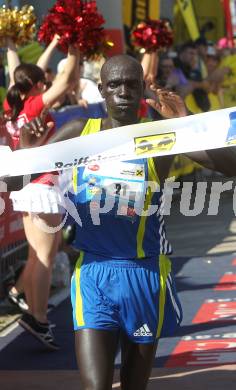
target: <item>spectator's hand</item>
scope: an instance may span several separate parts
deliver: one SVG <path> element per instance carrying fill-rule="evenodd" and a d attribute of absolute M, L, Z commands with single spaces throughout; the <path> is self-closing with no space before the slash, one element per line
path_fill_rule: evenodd
<path fill-rule="evenodd" d="M 155 84 L 155 79 L 154 75 L 150 74 L 149 74 L 144 78 L 145 82 L 146 88 L 151 88 L 151 86 Z"/>
<path fill-rule="evenodd" d="M 232 73 L 232 69 L 229 67 L 221 67 L 219 68 L 218 68 L 209 75 L 208 74 L 207 80 L 219 83 L 222 83 L 224 80 L 225 75 L 230 75 Z"/>
<path fill-rule="evenodd" d="M 154 53 L 144 53 L 141 63 L 143 70 L 144 78 L 146 85 L 147 88 L 151 87 L 149 86 L 155 83 L 156 78 L 157 74 L 158 62 L 158 53 L 156 52 L 152 52 Z"/>
<path fill-rule="evenodd" d="M 88 108 L 88 104 L 87 100 L 81 98 L 81 99 L 78 100 L 78 103 L 79 107 L 82 107 L 86 109 Z"/>
<path fill-rule="evenodd" d="M 60 38 L 61 38 L 59 34 L 55 34 L 52 40 L 52 42 L 56 47 L 59 42 Z"/>
<path fill-rule="evenodd" d="M 159 112 L 161 116 L 167 119 L 180 117 L 187 116 L 187 110 L 184 102 L 182 98 L 178 95 L 173 92 L 158 88 L 152 85 L 150 89 L 154 91 L 156 96 L 156 99 L 146 99 L 146 102 L 154 109 Z"/>
<path fill-rule="evenodd" d="M 197 81 L 189 80 L 189 84 L 191 85 L 192 92 L 193 91 L 196 89 L 202 89 L 206 91 L 207 92 L 211 91 L 210 90 L 210 83 L 209 79 L 205 79 L 201 81 Z"/>
<path fill-rule="evenodd" d="M 7 37 L 2 37 L 1 40 L 1 47 L 8 48 L 14 48 L 14 50 L 16 46 L 15 44 L 11 38 L 6 36 Z"/>
<path fill-rule="evenodd" d="M 212 80 L 209 84 L 210 86 L 208 92 L 216 94 L 218 94 L 221 87 L 221 83 L 213 81 Z"/>
<path fill-rule="evenodd" d="M 49 132 L 55 124 L 52 122 L 48 122 L 47 125 L 45 120 L 48 112 L 47 108 L 46 110 L 43 110 L 40 116 L 27 123 L 23 126 L 21 127 L 20 132 L 20 148 L 27 148 L 36 147 L 40 146 L 44 144 L 48 136 Z"/>

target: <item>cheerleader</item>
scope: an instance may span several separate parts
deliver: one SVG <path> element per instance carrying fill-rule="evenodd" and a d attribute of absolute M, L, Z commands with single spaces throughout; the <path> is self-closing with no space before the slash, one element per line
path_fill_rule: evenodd
<path fill-rule="evenodd" d="M 60 347 L 55 341 L 47 316 L 47 311 L 52 268 L 60 239 L 60 229 L 61 215 L 60 204 L 62 204 L 61 194 L 57 184 L 57 173 L 51 173 L 43 174 L 38 178 L 29 182 L 22 190 L 12 192 L 10 196 L 12 200 L 14 210 L 22 212 L 24 229 L 28 245 L 28 257 L 23 275 L 25 296 L 29 309 L 27 313 L 23 315 L 19 322 L 22 326 L 43 343 L 49 350 L 56 350 Z M 4 108 L 7 118 L 6 128 L 11 137 L 14 149 L 18 147 L 21 127 L 41 114 L 43 110 L 49 108 L 61 97 L 65 94 L 73 81 L 79 62 L 79 50 L 69 45 L 66 65 L 63 72 L 47 91 L 45 88 L 45 71 L 48 65 L 48 61 L 58 44 L 59 38 L 56 34 L 52 41 L 42 55 L 37 64 L 20 64 L 15 45 L 9 38 L 7 42 L 7 56 L 9 71 L 10 83 L 6 99 L 4 103 Z M 46 143 L 55 131 L 55 126 L 51 115 L 46 115 L 46 122 L 50 128 Z"/>

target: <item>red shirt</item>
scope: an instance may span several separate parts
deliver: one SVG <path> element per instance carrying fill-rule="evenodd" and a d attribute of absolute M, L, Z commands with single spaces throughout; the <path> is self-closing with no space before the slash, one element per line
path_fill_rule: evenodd
<path fill-rule="evenodd" d="M 19 114 L 16 122 L 8 121 L 6 123 L 6 128 L 12 139 L 13 143 L 13 148 L 16 149 L 19 143 L 20 133 L 20 128 L 26 123 L 27 123 L 40 115 L 43 109 L 45 108 L 42 97 L 42 94 L 35 96 L 31 96 L 24 102 L 24 106 L 22 110 Z M 5 98 L 3 105 L 4 111 L 11 114 L 11 108 Z M 50 122 L 54 122 L 52 117 L 49 113 L 46 118 L 46 123 Z M 55 126 L 50 131 L 47 141 L 55 132 Z"/>
<path fill-rule="evenodd" d="M 43 104 L 42 94 L 34 96 L 30 96 L 27 100 L 24 101 L 24 106 L 22 110 L 19 114 L 17 119 L 15 122 L 9 121 L 6 122 L 6 129 L 10 136 L 12 140 L 13 145 L 13 149 L 16 149 L 19 143 L 20 135 L 20 129 L 24 124 L 29 122 L 40 115 L 42 111 L 45 107 L 44 102 Z M 51 174 L 57 175 L 58 174 L 55 172 L 44 174 L 32 182 L 35 182 L 45 184 L 49 184 L 53 185 L 53 177 Z M 4 110 L 7 114 L 11 114 L 11 108 L 5 98 L 3 105 Z M 46 123 L 51 122 L 55 123 L 51 115 L 49 113 L 46 117 Z M 55 132 L 55 125 L 49 132 L 46 142 Z"/>

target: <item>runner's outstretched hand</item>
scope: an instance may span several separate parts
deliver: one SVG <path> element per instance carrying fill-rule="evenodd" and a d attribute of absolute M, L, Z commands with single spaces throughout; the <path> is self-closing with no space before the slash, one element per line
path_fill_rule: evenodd
<path fill-rule="evenodd" d="M 27 148 L 36 147 L 40 146 L 44 144 L 48 136 L 49 132 L 55 124 L 52 122 L 48 122 L 46 125 L 46 117 L 48 113 L 48 109 L 44 109 L 39 117 L 34 118 L 33 120 L 27 123 L 21 127 L 20 132 L 20 148 Z"/>
<path fill-rule="evenodd" d="M 174 92 L 159 88 L 154 85 L 151 85 L 150 88 L 155 94 L 156 95 L 156 99 L 146 99 L 146 102 L 154 109 L 159 112 L 162 117 L 166 119 L 176 118 L 181 117 L 188 115 L 186 107 L 184 102 L 182 98 Z"/>

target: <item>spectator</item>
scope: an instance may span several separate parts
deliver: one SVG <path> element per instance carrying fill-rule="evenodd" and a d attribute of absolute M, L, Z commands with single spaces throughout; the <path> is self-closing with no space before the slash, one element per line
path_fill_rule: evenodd
<path fill-rule="evenodd" d="M 169 89 L 173 89 L 170 81 L 171 79 L 171 75 L 173 74 L 175 67 L 174 62 L 172 58 L 170 58 L 168 54 L 162 54 L 159 59 L 159 63 L 157 77 L 157 84 L 162 87 L 168 88 Z"/>
<path fill-rule="evenodd" d="M 52 85 L 53 82 L 55 78 L 55 75 L 53 71 L 50 67 L 47 67 L 45 70 L 44 75 L 45 73 L 45 78 L 46 82 L 45 84 L 47 89 L 49 89 Z"/>
<path fill-rule="evenodd" d="M 24 289 L 29 310 L 22 317 L 18 323 L 39 340 L 50 350 L 57 350 L 59 347 L 54 338 L 47 317 L 47 310 L 52 268 L 55 255 L 56 255 L 61 235 L 57 228 L 50 232 L 46 231 L 44 226 L 56 227 L 60 224 L 61 218 L 59 205 L 60 194 L 56 185 L 58 176 L 52 172 L 41 176 L 31 182 L 20 191 L 11 192 L 14 210 L 23 212 L 23 224 L 29 248 L 27 261 L 24 271 Z M 19 147 L 19 140 L 21 128 L 24 124 L 41 114 L 44 109 L 52 106 L 57 99 L 65 94 L 73 78 L 78 61 L 78 51 L 70 46 L 64 71 L 61 75 L 46 92 L 44 88 L 45 80 L 44 72 L 48 65 L 48 61 L 57 46 L 59 37 L 55 36 L 40 58 L 37 65 L 20 63 L 14 43 L 8 38 L 8 46 L 7 55 L 9 70 L 10 82 L 7 99 L 4 103 L 4 108 L 8 117 L 7 128 L 11 136 L 15 148 Z M 54 134 L 55 126 L 51 116 L 45 114 L 50 130 L 47 140 Z"/>
<path fill-rule="evenodd" d="M 98 80 L 99 82 L 98 72 L 100 75 L 100 69 L 102 65 L 101 61 L 97 62 L 93 61 L 85 61 L 81 66 L 81 74 L 78 93 L 79 97 L 85 100 L 90 104 L 102 102 L 104 101 L 98 89 Z"/>
<path fill-rule="evenodd" d="M 197 66 L 200 72 L 202 79 L 205 79 L 207 76 L 206 62 L 208 47 L 208 42 L 206 38 L 202 36 L 195 41 L 195 45 L 198 53 L 198 62 Z"/>
<path fill-rule="evenodd" d="M 80 72 L 80 65 L 78 65 L 76 70 L 75 75 L 73 82 L 70 87 L 64 95 L 59 97 L 52 107 L 53 109 L 58 110 L 65 107 L 73 105 L 77 105 L 81 107 L 87 108 L 88 107 L 88 103 L 87 101 L 83 99 L 78 97 L 78 93 L 77 92 L 79 88 Z M 58 63 L 57 68 L 57 74 L 55 78 L 56 81 L 64 71 L 65 66 L 66 62 L 65 58 Z"/>

